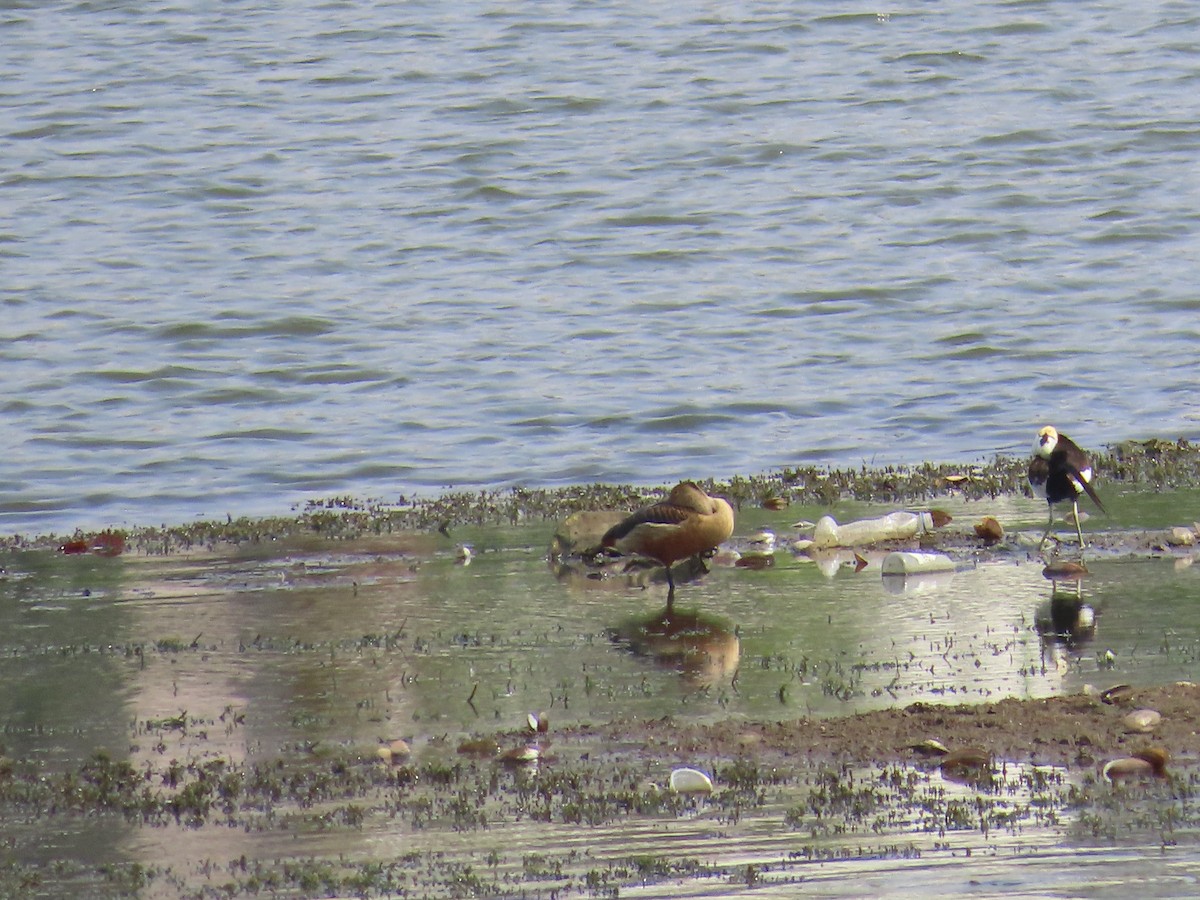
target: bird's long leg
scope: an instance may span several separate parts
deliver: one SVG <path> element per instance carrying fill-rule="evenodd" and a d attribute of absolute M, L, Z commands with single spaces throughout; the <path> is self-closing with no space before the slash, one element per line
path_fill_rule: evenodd
<path fill-rule="evenodd" d="M 1039 551 L 1043 548 L 1049 536 L 1053 526 L 1053 504 L 1048 502 L 1049 517 L 1048 524 L 1039 545 Z"/>
<path fill-rule="evenodd" d="M 668 613 L 672 612 L 673 606 L 675 587 L 670 565 L 669 564 L 665 566 L 668 585 L 667 610 Z"/>
<path fill-rule="evenodd" d="M 1079 516 L 1078 503 L 1077 499 L 1073 499 L 1073 511 L 1079 542 L 1079 544 L 1081 551 L 1084 547 L 1084 540 L 1082 534 L 1081 525 Z"/>

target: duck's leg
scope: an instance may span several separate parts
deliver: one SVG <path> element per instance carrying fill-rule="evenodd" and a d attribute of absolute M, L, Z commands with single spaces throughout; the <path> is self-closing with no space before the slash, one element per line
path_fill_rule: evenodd
<path fill-rule="evenodd" d="M 665 565 L 668 586 L 667 611 L 669 613 L 673 611 L 673 607 L 675 587 L 670 565 Z"/>

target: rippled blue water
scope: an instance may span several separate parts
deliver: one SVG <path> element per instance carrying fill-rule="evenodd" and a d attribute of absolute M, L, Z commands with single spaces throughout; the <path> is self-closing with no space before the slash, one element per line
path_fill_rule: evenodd
<path fill-rule="evenodd" d="M 1082 444 L 1200 431 L 1195 360 L 1198 342 L 1200 16 L 1190 3 L 1012 2 L 884 8 L 875 5 L 662 3 L 315 2 L 246 4 L 17 3 L 0 8 L 0 273 L 3 457 L 0 461 L 0 531 L 44 530 L 281 511 L 302 497 L 343 493 L 382 498 L 447 486 L 636 481 L 767 471 L 790 464 L 966 460 L 1026 450 L 1038 426 L 1052 420 Z"/>

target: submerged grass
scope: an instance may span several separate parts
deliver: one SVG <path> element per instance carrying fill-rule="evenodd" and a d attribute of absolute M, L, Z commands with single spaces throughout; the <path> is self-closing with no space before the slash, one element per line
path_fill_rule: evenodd
<path fill-rule="evenodd" d="M 1117 842 L 1139 837 L 1167 847 L 1183 839 L 1194 841 L 1200 820 L 1195 773 L 1117 789 L 1092 775 L 1069 780 L 1061 768 L 998 764 L 988 777 L 967 784 L 944 780 L 936 771 L 895 762 L 863 767 L 833 762 L 800 765 L 738 756 L 715 767 L 716 792 L 697 798 L 674 794 L 647 782 L 645 759 L 593 758 L 589 752 L 535 766 L 508 767 L 486 759 L 431 760 L 395 767 L 348 754 L 334 759 L 286 758 L 238 765 L 222 759 L 137 766 L 98 752 L 75 769 L 53 772 L 30 760 L 8 761 L 0 774 L 0 811 L 6 821 L 102 822 L 113 815 L 137 827 L 194 830 L 210 828 L 293 833 L 385 831 L 416 834 L 432 829 L 495 836 L 491 851 L 462 854 L 425 849 L 373 859 L 302 857 L 196 860 L 192 872 L 131 862 L 23 864 L 16 855 L 0 862 L 0 896 L 51 892 L 74 885 L 92 896 L 136 896 L 153 889 L 191 898 L 273 895 L 473 897 L 542 896 L 617 897 L 626 885 L 704 879 L 748 885 L 788 878 L 787 862 L 909 858 L 1048 828 L 1065 829 L 1074 840 Z M 795 835 L 771 862 L 722 862 L 716 846 L 716 861 L 652 852 L 598 855 L 552 842 L 531 850 L 528 842 L 541 824 L 618 828 L 643 822 L 716 823 L 727 837 L 738 825 Z M 522 828 L 524 837 L 505 834 L 509 827 Z"/>

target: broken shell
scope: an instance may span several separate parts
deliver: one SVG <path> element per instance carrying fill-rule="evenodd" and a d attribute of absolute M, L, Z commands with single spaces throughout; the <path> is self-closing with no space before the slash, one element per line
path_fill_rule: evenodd
<path fill-rule="evenodd" d="M 1110 705 L 1123 705 L 1131 701 L 1133 696 L 1133 689 L 1131 685 L 1125 684 L 1117 684 L 1101 692 L 1100 697 L 1101 701 Z"/>
<path fill-rule="evenodd" d="M 743 555 L 735 562 L 735 566 L 754 570 L 758 570 L 773 567 L 775 562 L 774 555 L 768 552 L 751 551 Z"/>
<path fill-rule="evenodd" d="M 1132 756 L 1113 760 L 1106 764 L 1102 771 L 1104 777 L 1110 781 L 1134 780 L 1166 777 L 1165 765 L 1169 760 L 1169 754 L 1162 748 L 1155 747 L 1134 753 Z"/>
<path fill-rule="evenodd" d="M 670 790 L 676 793 L 710 793 L 713 789 L 713 784 L 709 776 L 700 770 L 685 767 L 674 769 L 671 773 L 669 783 Z"/>
<path fill-rule="evenodd" d="M 411 752 L 410 746 L 404 739 L 395 739 L 387 745 L 393 756 L 408 756 Z"/>
<path fill-rule="evenodd" d="M 527 722 L 530 731 L 544 733 L 548 731 L 548 714 L 544 712 L 540 712 L 536 714 L 532 713 L 527 714 Z"/>
<path fill-rule="evenodd" d="M 747 544 L 754 550 L 766 553 L 773 552 L 776 542 L 776 537 L 775 533 L 769 530 L 762 530 L 752 535 L 747 538 Z"/>
<path fill-rule="evenodd" d="M 990 753 L 985 749 L 977 747 L 969 747 L 949 752 L 939 760 L 938 766 L 944 771 L 958 771 L 990 768 L 992 758 Z"/>
<path fill-rule="evenodd" d="M 945 756 L 950 753 L 949 749 L 939 741 L 935 739 L 926 739 L 922 741 L 911 745 L 907 748 L 927 756 Z"/>
<path fill-rule="evenodd" d="M 535 763 L 540 759 L 540 750 L 535 746 L 525 746 L 523 747 L 513 748 L 502 753 L 498 759 L 503 763 L 513 765 L 525 765 Z"/>
<path fill-rule="evenodd" d="M 1002 526 L 996 518 L 991 516 L 987 516 L 974 526 L 975 535 L 988 543 L 996 543 L 1002 540 L 1004 536 L 1004 530 Z"/>
<path fill-rule="evenodd" d="M 931 509 L 929 513 L 935 528 L 940 528 L 950 523 L 953 519 L 951 515 L 943 510 L 937 509 Z"/>
<path fill-rule="evenodd" d="M 411 753 L 411 749 L 408 743 L 402 739 L 396 739 L 385 744 L 379 747 L 376 752 L 377 757 L 384 763 L 391 763 L 399 761 L 400 758 L 406 757 Z"/>
<path fill-rule="evenodd" d="M 1128 731 L 1146 733 L 1152 732 L 1161 722 L 1162 718 L 1161 714 L 1151 709 L 1139 709 L 1126 714 L 1122 720 Z"/>

